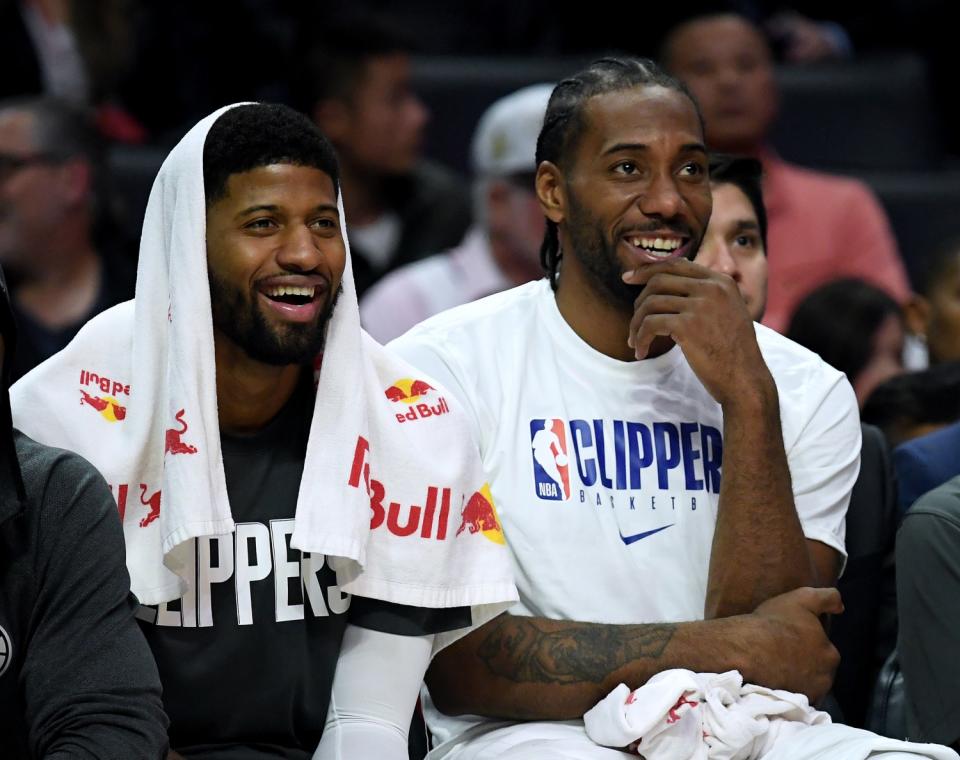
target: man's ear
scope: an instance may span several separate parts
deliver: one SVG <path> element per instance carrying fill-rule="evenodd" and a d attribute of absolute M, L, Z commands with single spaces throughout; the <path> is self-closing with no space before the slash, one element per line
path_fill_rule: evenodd
<path fill-rule="evenodd" d="M 342 141 L 347 134 L 351 127 L 351 114 L 348 104 L 339 98 L 326 98 L 317 102 L 312 109 L 312 115 L 313 119 L 325 136 L 335 143 Z"/>
<path fill-rule="evenodd" d="M 535 180 L 536 194 L 544 214 L 550 221 L 558 224 L 565 219 L 566 201 L 563 178 L 560 168 L 550 161 L 542 161 L 538 167 Z"/>

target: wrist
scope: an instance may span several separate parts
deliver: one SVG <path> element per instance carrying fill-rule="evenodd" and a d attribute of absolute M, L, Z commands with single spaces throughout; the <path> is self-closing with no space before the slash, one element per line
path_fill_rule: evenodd
<path fill-rule="evenodd" d="M 768 418 L 772 413 L 779 417 L 779 395 L 775 382 L 765 366 L 762 372 L 753 377 L 733 394 L 719 402 L 726 418 L 733 416 L 740 416 L 752 420 Z"/>
<path fill-rule="evenodd" d="M 736 639 L 737 645 L 730 647 L 732 663 L 742 676 L 745 682 L 758 683 L 762 681 L 759 672 L 764 652 L 768 650 L 770 638 L 775 632 L 768 619 L 755 613 L 751 613 L 726 619 L 737 622 L 738 632 Z"/>

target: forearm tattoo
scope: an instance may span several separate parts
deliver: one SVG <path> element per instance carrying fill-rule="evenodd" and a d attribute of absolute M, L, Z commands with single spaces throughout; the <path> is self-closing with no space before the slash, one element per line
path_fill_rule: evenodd
<path fill-rule="evenodd" d="M 607 626 L 573 623 L 555 630 L 544 630 L 532 619 L 505 615 L 496 621 L 478 649 L 478 654 L 492 673 L 518 683 L 528 682 L 574 684 L 583 682 L 600 683 L 613 672 L 631 661 L 642 658 L 656 659 L 661 656 L 675 632 L 676 624 L 654 624 L 615 628 Z"/>

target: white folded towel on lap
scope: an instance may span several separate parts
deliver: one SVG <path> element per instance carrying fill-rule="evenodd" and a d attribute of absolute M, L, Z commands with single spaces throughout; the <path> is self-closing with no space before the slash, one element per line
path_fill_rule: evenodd
<path fill-rule="evenodd" d="M 642 687 L 633 691 L 621 684 L 583 716 L 587 735 L 598 744 L 611 747 L 626 747 L 639 741 L 637 752 L 649 760 L 806 760 L 822 759 L 865 760 L 873 752 L 896 751 L 939 760 L 956 760 L 958 754 L 942 746 L 898 741 L 846 726 L 831 724 L 829 715 L 811 708 L 806 696 L 744 683 L 738 671 L 716 674 L 674 669 L 657 674 Z"/>

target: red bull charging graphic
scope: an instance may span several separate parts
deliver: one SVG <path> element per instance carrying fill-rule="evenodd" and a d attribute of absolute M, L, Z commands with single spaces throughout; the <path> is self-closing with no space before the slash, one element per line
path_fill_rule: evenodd
<path fill-rule="evenodd" d="M 118 398 L 121 394 L 129 396 L 130 385 L 86 370 L 80 370 L 80 404 L 99 413 L 100 417 L 111 423 L 121 422 L 126 418 L 127 408 Z"/>
<path fill-rule="evenodd" d="M 481 489 L 473 494 L 466 502 L 461 515 L 461 523 L 456 535 L 461 535 L 465 530 L 472 534 L 479 533 L 492 542 L 503 545 L 505 540 L 501 524 L 496 511 L 489 484 L 484 484 Z"/>

